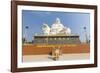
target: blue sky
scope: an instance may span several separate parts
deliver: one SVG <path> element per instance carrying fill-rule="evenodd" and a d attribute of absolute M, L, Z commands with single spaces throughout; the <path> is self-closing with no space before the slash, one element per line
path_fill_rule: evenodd
<path fill-rule="evenodd" d="M 23 38 L 25 35 L 28 41 L 32 41 L 32 39 L 36 32 L 37 33 L 41 33 L 42 31 L 41 32 L 42 28 L 42 24 L 45 23 L 49 25 L 50 26 L 54 23 L 57 17 L 60 18 L 61 22 L 63 25 L 68 27 L 71 28 L 72 33 L 76 34 L 74 33 L 76 33 L 80 35 L 80 40 L 83 41 L 84 41 L 85 38 L 84 31 L 83 27 L 85 26 L 87 29 L 87 33 L 89 38 L 90 30 L 90 15 L 89 13 L 85 13 L 71 12 L 61 12 L 47 11 L 41 11 L 27 10 L 22 10 L 22 24 L 23 28 L 22 26 Z M 28 26 L 29 28 L 27 29 L 24 27 Z"/>

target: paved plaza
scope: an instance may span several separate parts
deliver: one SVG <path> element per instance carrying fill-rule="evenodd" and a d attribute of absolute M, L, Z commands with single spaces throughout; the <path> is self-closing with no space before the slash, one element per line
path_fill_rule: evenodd
<path fill-rule="evenodd" d="M 24 55 L 23 58 L 23 62 L 31 62 L 44 61 L 55 61 L 53 60 L 51 55 Z M 64 54 L 60 55 L 59 61 L 68 60 L 80 60 L 89 59 L 90 56 L 89 53 L 81 53 L 79 54 Z"/>

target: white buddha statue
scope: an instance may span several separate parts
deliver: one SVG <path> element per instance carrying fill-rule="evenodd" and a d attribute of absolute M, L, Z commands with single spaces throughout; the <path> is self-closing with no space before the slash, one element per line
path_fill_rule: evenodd
<path fill-rule="evenodd" d="M 57 34 L 64 28 L 63 23 L 62 25 L 59 18 L 57 18 L 55 22 L 54 23 L 53 25 L 52 23 L 51 30 L 50 34 Z"/>
<path fill-rule="evenodd" d="M 61 23 L 59 18 L 56 18 L 56 22 L 55 20 L 54 24 L 51 25 L 51 29 L 47 24 L 44 23 L 42 27 L 43 34 L 46 35 L 50 35 L 63 34 L 71 34 L 71 29 L 67 27 L 66 27 Z"/>

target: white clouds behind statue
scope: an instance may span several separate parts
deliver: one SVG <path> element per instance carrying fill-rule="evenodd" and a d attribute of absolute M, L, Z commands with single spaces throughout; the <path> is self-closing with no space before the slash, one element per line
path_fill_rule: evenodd
<path fill-rule="evenodd" d="M 43 24 L 42 29 L 44 35 L 50 35 L 63 34 L 71 34 L 71 29 L 67 27 L 62 24 L 59 18 L 56 18 L 56 21 L 51 25 L 51 29 L 47 24 Z"/>

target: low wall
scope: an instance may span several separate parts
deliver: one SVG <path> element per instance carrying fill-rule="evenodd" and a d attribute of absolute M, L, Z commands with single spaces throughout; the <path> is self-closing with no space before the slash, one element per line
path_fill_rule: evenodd
<path fill-rule="evenodd" d="M 34 45 L 30 44 L 32 45 L 27 44 L 25 46 L 24 44 L 22 48 L 23 48 L 22 50 L 22 54 L 25 55 L 37 55 L 41 54 L 39 55 L 44 54 L 50 54 L 52 51 L 53 47 L 48 46 L 50 47 L 46 47 L 42 46 L 42 47 Z M 90 49 L 89 44 L 75 44 L 73 45 L 68 45 L 61 47 L 62 53 L 66 54 L 65 53 L 67 54 L 68 53 L 89 53 L 90 51 Z"/>

